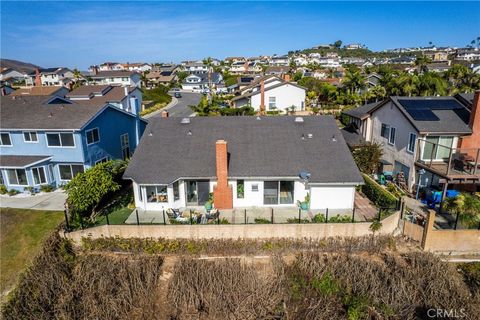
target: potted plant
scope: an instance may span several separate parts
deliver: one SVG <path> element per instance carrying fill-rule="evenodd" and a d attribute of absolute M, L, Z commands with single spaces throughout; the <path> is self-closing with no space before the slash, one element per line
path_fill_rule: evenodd
<path fill-rule="evenodd" d="M 208 211 L 212 209 L 213 207 L 213 193 L 211 193 L 210 192 L 209 197 L 208 201 L 204 204 L 205 209 Z"/>
<path fill-rule="evenodd" d="M 308 210 L 309 208 L 310 196 L 308 192 L 307 195 L 305 197 L 303 202 L 299 201 L 297 201 L 297 205 L 303 210 Z"/>

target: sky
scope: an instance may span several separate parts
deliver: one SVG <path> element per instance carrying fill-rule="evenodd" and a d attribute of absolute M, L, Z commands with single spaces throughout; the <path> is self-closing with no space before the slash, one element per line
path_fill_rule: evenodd
<path fill-rule="evenodd" d="M 112 2 L 61 1 L 51 2 L 1 1 L 1 57 L 29 62 L 45 67 L 63 66 L 85 70 L 91 65 L 107 61 L 122 62 L 177 62 L 204 58 L 209 56 L 222 59 L 228 56 L 249 56 L 283 54 L 291 50 L 303 49 L 340 40 L 344 43 L 360 43 L 375 51 L 400 47 L 425 46 L 431 41 L 438 46 L 464 46 L 480 36 L 480 0 L 467 2 L 378 2 L 299 2 L 150 2 L 132 1 Z"/>

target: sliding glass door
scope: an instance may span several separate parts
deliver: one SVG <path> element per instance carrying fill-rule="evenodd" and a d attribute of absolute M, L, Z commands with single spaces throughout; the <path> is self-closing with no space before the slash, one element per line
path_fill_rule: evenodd
<path fill-rule="evenodd" d="M 264 181 L 264 204 L 267 205 L 290 204 L 294 204 L 294 181 Z"/>

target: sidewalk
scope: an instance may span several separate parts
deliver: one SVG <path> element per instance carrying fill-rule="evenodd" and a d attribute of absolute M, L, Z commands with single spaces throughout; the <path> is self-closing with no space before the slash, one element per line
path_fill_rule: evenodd
<path fill-rule="evenodd" d="M 172 99 L 169 104 L 168 103 L 165 107 L 148 114 L 142 117 L 143 118 L 147 119 L 161 113 L 162 111 L 166 111 L 174 106 L 178 103 L 178 99 L 174 97 L 172 97 Z"/>
<path fill-rule="evenodd" d="M 0 207 L 6 207 L 24 209 L 48 210 L 63 211 L 66 198 L 66 194 L 62 190 L 58 190 L 53 192 L 47 193 L 41 193 L 34 196 L 24 194 L 20 194 L 15 196 L 0 195 Z"/>

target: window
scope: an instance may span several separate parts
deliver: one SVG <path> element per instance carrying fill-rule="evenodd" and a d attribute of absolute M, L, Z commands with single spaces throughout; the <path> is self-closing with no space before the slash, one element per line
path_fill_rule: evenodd
<path fill-rule="evenodd" d="M 146 188 L 147 202 L 151 203 L 156 202 L 164 203 L 168 202 L 167 186 L 147 186 Z"/>
<path fill-rule="evenodd" d="M 264 204 L 294 204 L 294 181 L 264 181 Z"/>
<path fill-rule="evenodd" d="M 173 183 L 173 187 L 174 201 L 176 201 L 180 199 L 179 182 L 177 181 Z"/>
<path fill-rule="evenodd" d="M 46 134 L 47 138 L 47 145 L 50 147 L 75 147 L 73 133 L 48 133 Z"/>
<path fill-rule="evenodd" d="M 408 153 L 409 152 L 414 153 L 415 149 L 416 141 L 417 137 L 416 134 L 412 133 L 410 133 L 409 136 L 409 140 L 407 148 Z"/>
<path fill-rule="evenodd" d="M 46 178 L 45 170 L 44 167 L 35 167 L 37 168 L 32 168 L 32 172 L 34 180 L 34 184 L 37 185 L 43 184 L 47 183 Z"/>
<path fill-rule="evenodd" d="M 122 81 L 127 81 L 130 79 L 127 77 L 122 77 Z"/>
<path fill-rule="evenodd" d="M 265 181 L 264 184 L 264 204 L 278 204 L 278 181 Z"/>
<path fill-rule="evenodd" d="M 273 110 L 276 109 L 276 97 L 269 97 L 269 110 Z"/>
<path fill-rule="evenodd" d="M 395 138 L 396 128 L 392 127 L 391 126 L 390 131 L 388 142 L 389 144 L 394 145 L 395 143 Z"/>
<path fill-rule="evenodd" d="M 294 181 L 280 181 L 280 204 L 293 204 L 294 192 Z"/>
<path fill-rule="evenodd" d="M 32 131 L 33 132 L 23 132 L 24 140 L 24 142 L 33 143 L 39 142 L 38 141 L 38 137 L 36 132 Z"/>
<path fill-rule="evenodd" d="M 9 183 L 9 184 L 14 185 L 28 185 L 28 183 L 25 169 L 8 169 L 6 170 Z"/>
<path fill-rule="evenodd" d="M 87 142 L 87 146 L 88 145 L 98 142 L 100 140 L 99 133 L 99 129 L 97 128 L 96 128 L 86 131 Z"/>
<path fill-rule="evenodd" d="M 244 197 L 244 180 L 237 180 L 237 198 L 239 199 L 243 199 Z"/>
<path fill-rule="evenodd" d="M 130 156 L 129 137 L 128 133 L 125 133 L 120 136 L 121 141 L 122 155 L 123 159 L 125 160 L 129 158 Z"/>
<path fill-rule="evenodd" d="M 259 191 L 258 186 L 258 184 L 252 184 L 251 191 L 254 192 L 258 192 Z"/>
<path fill-rule="evenodd" d="M 385 124 L 382 124 L 381 127 L 381 136 L 384 138 L 389 139 L 390 131 L 390 126 Z"/>
<path fill-rule="evenodd" d="M 109 161 L 109 157 L 105 157 L 101 159 L 96 161 L 95 164 L 96 165 L 100 163 L 104 163 L 108 161 Z"/>
<path fill-rule="evenodd" d="M 60 177 L 61 180 L 70 180 L 74 177 L 79 173 L 83 173 L 84 169 L 83 165 L 67 164 L 65 165 L 59 165 L 59 169 Z"/>
<path fill-rule="evenodd" d="M 426 138 L 426 142 L 424 142 L 423 152 L 422 156 L 422 160 L 444 160 L 448 159 L 450 154 L 453 143 L 453 137 L 443 136 L 430 136 Z"/>
<path fill-rule="evenodd" d="M 0 145 L 3 146 L 12 146 L 11 138 L 9 133 L 1 133 L 0 136 Z"/>

